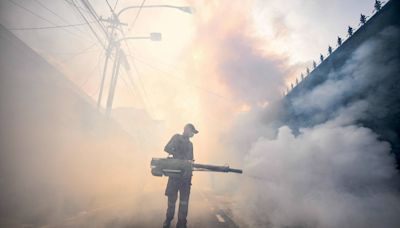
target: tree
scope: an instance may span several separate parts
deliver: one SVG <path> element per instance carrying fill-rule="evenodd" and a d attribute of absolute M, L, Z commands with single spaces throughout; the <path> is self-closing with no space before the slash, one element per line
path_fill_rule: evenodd
<path fill-rule="evenodd" d="M 361 14 L 360 19 L 360 25 L 364 25 L 366 23 L 367 17 L 365 15 Z"/>
<path fill-rule="evenodd" d="M 353 28 L 350 26 L 348 26 L 348 35 L 349 37 L 353 35 Z"/>
<path fill-rule="evenodd" d="M 380 11 L 382 7 L 382 2 L 380 0 L 376 0 L 374 5 L 375 11 Z"/>
<path fill-rule="evenodd" d="M 342 44 L 342 38 L 338 36 L 337 43 L 338 46 L 341 46 Z"/>

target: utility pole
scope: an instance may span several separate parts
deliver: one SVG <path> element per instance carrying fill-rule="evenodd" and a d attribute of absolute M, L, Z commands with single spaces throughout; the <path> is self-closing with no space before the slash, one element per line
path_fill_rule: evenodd
<path fill-rule="evenodd" d="M 104 65 L 102 77 L 100 87 L 97 106 L 99 110 L 100 106 L 101 107 L 104 84 L 107 73 L 107 71 L 109 59 L 111 57 L 113 49 L 116 45 L 115 41 L 116 37 L 115 30 L 119 25 L 128 25 L 120 22 L 114 12 L 112 12 L 112 17 L 111 17 L 107 19 L 100 18 L 101 21 L 110 23 L 111 28 L 111 32 L 107 33 L 108 39 L 108 46 L 106 51 L 106 55 Z M 116 52 L 114 64 L 115 65 L 118 58 L 117 51 L 119 54 L 119 50 L 116 51 Z M 112 74 L 113 76 L 114 74 L 114 69 L 113 67 Z M 118 43 L 118 48 L 116 49 L 119 49 L 119 45 Z M 107 102 L 107 108 L 108 106 L 108 100 Z"/>
<path fill-rule="evenodd" d="M 113 100 L 117 83 L 118 76 L 119 72 L 121 56 L 121 51 L 118 42 L 116 49 L 115 57 L 113 65 L 112 74 L 110 84 L 109 92 L 106 105 L 106 112 L 107 116 L 109 116 L 111 112 Z"/>
<path fill-rule="evenodd" d="M 106 114 L 108 117 L 111 113 L 115 92 L 117 84 L 121 61 L 125 61 L 126 65 L 127 67 L 128 64 L 126 57 L 120 46 L 120 42 L 123 41 L 133 39 L 149 39 L 153 41 L 161 41 L 161 33 L 150 33 L 150 36 L 134 37 L 125 37 L 118 39 L 118 38 L 115 32 L 119 26 L 127 26 L 127 23 L 121 23 L 119 19 L 120 14 L 130 9 L 151 8 L 155 8 L 164 7 L 177 9 L 182 11 L 186 13 L 192 13 L 192 9 L 189 7 L 180 7 L 168 5 L 149 5 L 147 6 L 132 6 L 124 8 L 117 13 L 115 13 L 113 9 L 110 8 L 111 12 L 111 16 L 109 18 L 105 19 L 101 17 L 99 19 L 100 21 L 105 22 L 109 24 L 110 29 L 105 30 L 108 39 L 108 43 L 107 47 L 106 54 L 100 87 L 97 104 L 98 109 L 100 110 L 102 104 L 102 100 L 107 73 L 109 61 L 115 49 L 115 57 L 111 74 L 110 86 L 108 91 L 108 95 L 106 103 Z M 98 14 L 92 13 L 96 16 Z M 86 2 L 87 0 L 81 0 Z M 90 10 L 92 10 L 89 5 Z"/>
<path fill-rule="evenodd" d="M 115 50 L 115 56 L 111 74 L 110 86 L 108 91 L 108 95 L 106 103 L 106 115 L 110 116 L 117 84 L 120 68 L 121 61 L 127 62 L 125 55 L 120 46 L 121 41 L 129 40 L 134 39 L 149 39 L 153 41 L 161 41 L 161 33 L 152 33 L 148 36 L 136 37 L 124 37 L 119 39 L 115 33 L 118 26 L 124 26 L 128 25 L 119 21 L 118 15 L 112 12 L 112 16 L 106 19 L 100 18 L 101 21 L 109 23 L 112 31 L 108 35 L 108 45 L 103 71 L 98 100 L 97 106 L 100 108 L 102 103 L 102 99 L 104 88 L 104 84 L 106 79 L 109 60 L 114 50 Z"/>

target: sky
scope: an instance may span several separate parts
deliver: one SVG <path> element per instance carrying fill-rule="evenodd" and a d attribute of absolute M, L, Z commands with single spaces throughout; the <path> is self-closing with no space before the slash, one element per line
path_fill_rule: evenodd
<path fill-rule="evenodd" d="M 165 8 L 143 9 L 132 26 L 138 12 L 135 8 L 122 13 L 120 20 L 128 24 L 124 29 L 127 36 L 146 36 L 151 32 L 162 32 L 162 42 L 153 42 L 146 40 L 128 40 L 129 48 L 123 43 L 123 48 L 127 52 L 131 67 L 131 74 L 135 81 L 133 87 L 126 72 L 122 71 L 115 99 L 114 107 L 134 107 L 147 109 L 155 119 L 168 119 L 167 108 L 171 106 L 171 102 L 188 112 L 195 111 L 201 97 L 218 100 L 215 105 L 222 103 L 229 106 L 235 98 L 228 93 L 229 88 L 221 88 L 225 82 L 212 82 L 195 77 L 190 74 L 202 75 L 213 63 L 212 58 L 204 60 L 206 55 L 219 49 L 215 44 L 224 43 L 225 36 L 232 31 L 236 31 L 252 40 L 250 49 L 257 49 L 269 58 L 273 57 L 275 62 L 269 64 L 278 66 L 282 72 L 278 77 L 283 77 L 285 82 L 276 92 L 282 93 L 287 85 L 293 82 L 311 61 L 318 58 L 320 53 L 326 54 L 328 45 L 335 46 L 337 36 L 345 37 L 348 24 L 357 28 L 360 13 L 371 15 L 373 4 L 372 0 L 354 1 L 288 1 L 283 4 L 278 0 L 262 1 L 145 1 L 145 5 L 169 4 L 179 6 L 189 6 L 195 9 L 192 15 L 175 9 Z M 93 99 L 97 101 L 102 69 L 105 57 L 103 50 L 87 26 L 77 26 L 66 29 L 22 30 L 12 31 L 21 39 L 55 65 Z M 0 20 L 3 25 L 9 28 L 24 28 L 83 23 L 83 19 L 74 8 L 72 1 L 46 1 L 42 0 L 28 1 L 11 0 L 2 2 Z M 98 14 L 105 18 L 111 14 L 105 1 L 90 1 Z M 132 1 L 120 0 L 116 7 L 117 11 L 127 6 L 140 5 L 142 1 Z M 236 104 L 244 110 L 251 105 L 246 101 Z M 79 7 L 84 8 L 80 1 L 76 1 Z M 101 36 L 101 40 L 105 40 L 100 31 L 96 30 Z M 264 100 L 259 100 L 259 104 L 266 104 Z M 26 10 L 34 11 L 39 17 Z M 108 2 L 114 7 L 114 0 Z M 225 11 L 237 12 L 231 15 Z"/>

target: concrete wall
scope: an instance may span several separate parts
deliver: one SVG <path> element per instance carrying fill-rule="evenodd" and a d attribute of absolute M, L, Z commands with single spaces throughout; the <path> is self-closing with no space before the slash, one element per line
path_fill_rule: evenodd
<path fill-rule="evenodd" d="M 381 136 L 383 140 L 387 140 L 391 143 L 398 162 L 400 162 L 400 63 L 400 36 L 394 35 L 395 39 L 390 40 L 391 43 L 385 43 L 386 47 L 374 52 L 378 61 L 382 61 L 379 66 L 378 72 L 373 75 L 374 79 L 368 79 L 370 84 L 367 86 L 355 86 L 350 96 L 343 95 L 341 103 L 327 110 L 320 110 L 313 112 L 306 112 L 295 108 L 293 104 L 297 98 L 304 96 L 311 91 L 329 80 L 333 81 L 345 79 L 351 75 L 344 73 L 343 69 L 351 60 L 362 45 L 366 46 L 367 43 L 380 38 L 386 33 L 400 29 L 400 1 L 396 0 L 390 1 L 363 26 L 359 29 L 329 56 L 283 99 L 284 107 L 284 115 L 282 122 L 289 125 L 296 130 L 303 127 L 309 127 L 326 121 L 331 118 L 338 109 L 363 98 L 369 97 L 370 103 L 366 112 L 368 116 L 359 121 L 359 124 L 370 128 Z M 389 64 L 392 68 L 389 76 L 382 76 L 379 72 L 379 70 L 384 73 Z M 362 70 L 355 67 L 354 70 Z"/>

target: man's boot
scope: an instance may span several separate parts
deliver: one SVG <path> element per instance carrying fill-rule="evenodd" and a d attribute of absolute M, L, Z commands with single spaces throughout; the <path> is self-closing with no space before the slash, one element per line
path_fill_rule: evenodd
<path fill-rule="evenodd" d="M 176 227 L 177 228 L 187 228 L 187 224 L 186 226 L 187 222 L 184 220 L 178 220 Z"/>
<path fill-rule="evenodd" d="M 170 228 L 171 222 L 171 220 L 166 219 L 163 224 L 163 228 Z"/>

